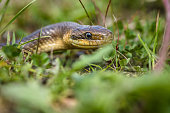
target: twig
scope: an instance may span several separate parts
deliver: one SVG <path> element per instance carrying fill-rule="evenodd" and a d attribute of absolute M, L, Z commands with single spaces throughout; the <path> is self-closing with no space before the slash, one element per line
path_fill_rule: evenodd
<path fill-rule="evenodd" d="M 155 67 L 155 71 L 159 71 L 160 72 L 164 67 L 165 62 L 166 60 L 168 49 L 169 44 L 170 40 L 170 4 L 168 0 L 162 0 L 165 8 L 166 14 L 166 23 L 164 35 L 161 47 L 159 53 L 159 58 L 158 62 Z"/>
<path fill-rule="evenodd" d="M 111 3 L 111 0 L 109 0 L 109 3 L 108 3 L 105 15 L 104 22 L 103 20 L 104 24 L 103 22 L 105 28 L 106 26 L 106 18 L 108 13 L 109 7 Z"/>
<path fill-rule="evenodd" d="M 103 13 L 102 12 L 96 4 L 97 3 L 93 0 L 90 1 L 93 3 L 93 4 L 95 8 L 95 10 L 99 11 L 98 12 L 97 16 L 98 24 L 100 24 L 101 26 L 100 21 L 99 19 L 101 19 L 103 21 L 102 25 L 104 23 L 104 17 Z M 99 17 L 100 15 L 100 18 Z"/>
<path fill-rule="evenodd" d="M 38 52 L 39 44 L 42 31 L 42 27 L 38 37 L 36 50 L 36 55 Z"/>
<path fill-rule="evenodd" d="M 89 15 L 88 14 L 87 10 L 86 9 L 81 0 L 79 0 L 79 1 L 83 8 L 85 12 L 91 23 L 93 26 L 93 23 Z"/>
<path fill-rule="evenodd" d="M 116 23 L 116 27 L 118 35 L 118 37 L 116 47 L 116 52 L 118 50 L 119 40 L 119 32 L 118 23 L 117 19 L 113 13 L 113 17 Z"/>
<path fill-rule="evenodd" d="M 160 11 L 158 11 L 156 19 L 156 33 L 158 31 L 159 19 L 160 15 Z"/>

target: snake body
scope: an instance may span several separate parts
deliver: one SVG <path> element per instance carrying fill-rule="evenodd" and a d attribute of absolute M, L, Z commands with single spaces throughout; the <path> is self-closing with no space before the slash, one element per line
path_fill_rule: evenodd
<path fill-rule="evenodd" d="M 100 26 L 80 25 L 80 24 L 73 22 L 61 22 L 63 23 L 58 23 L 50 25 L 47 26 L 40 29 L 25 37 L 21 42 L 21 44 L 25 44 L 24 43 L 29 41 L 30 42 L 22 46 L 22 50 L 27 53 L 32 52 L 30 53 L 35 53 L 36 50 L 38 53 L 44 52 L 48 52 L 52 50 L 56 50 L 75 49 L 91 49 L 100 47 L 100 46 L 111 42 L 113 38 L 112 32 L 106 28 Z M 38 50 L 37 50 L 37 46 L 38 46 Z"/>

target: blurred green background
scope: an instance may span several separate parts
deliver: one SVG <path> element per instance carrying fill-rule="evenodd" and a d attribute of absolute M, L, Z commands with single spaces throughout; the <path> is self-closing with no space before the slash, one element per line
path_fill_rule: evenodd
<path fill-rule="evenodd" d="M 85 52 L 80 53 L 76 51 L 68 50 L 62 53 L 59 57 L 52 59 L 49 54 L 45 53 L 32 55 L 31 59 L 24 60 L 20 50 L 15 46 L 11 45 L 6 47 L 3 51 L 0 51 L 0 55 L 6 57 L 1 59 L 0 60 L 0 113 L 73 113 L 153 113 L 169 113 L 170 109 L 170 88 L 170 75 L 169 77 L 170 68 L 167 64 L 163 73 L 153 73 L 152 70 L 151 59 L 154 65 L 156 60 L 153 60 L 155 53 L 150 57 L 138 37 L 139 35 L 147 48 L 152 52 L 154 47 L 157 53 L 159 49 L 164 31 L 165 23 L 165 15 L 161 0 L 112 0 L 106 21 L 107 28 L 114 32 L 115 39 L 111 45 L 95 51 L 96 52 L 91 51 L 85 54 Z M 12 35 L 13 30 L 15 32 L 18 38 L 25 36 L 42 27 L 51 24 L 66 21 L 73 21 L 82 24 L 91 24 L 91 23 L 80 3 L 79 0 L 36 0 L 36 2 L 32 5 L 12 23 L 1 37 L 2 39 L 6 40 L 8 32 Z M 90 0 L 82 0 L 82 1 L 88 12 L 94 24 L 103 25 L 103 22 L 102 18 L 105 14 L 109 0 L 93 0 L 100 11 L 95 8 L 94 3 Z M 32 0 L 10 0 L 8 7 L 3 20 L 0 26 L 2 28 L 15 16 L 18 11 L 28 4 Z M 5 1 L 5 0 L 0 0 L 0 8 L 2 11 Z M 115 49 L 118 37 L 121 37 L 118 44 L 119 52 Z M 160 16 L 159 20 L 156 20 L 157 13 L 160 12 Z M 154 46 L 154 42 L 157 37 L 156 44 Z"/>
<path fill-rule="evenodd" d="M 86 15 L 86 14 L 79 1 L 79 0 L 38 0 L 28 9 L 11 25 L 9 29 L 13 31 L 17 31 L 17 33 L 28 33 L 32 32 L 41 27 L 49 24 L 66 21 L 71 21 L 80 22 L 84 24 L 90 24 L 90 22 Z M 142 19 L 144 19 L 155 15 L 159 11 L 163 12 L 163 9 L 161 0 L 112 0 L 112 2 L 107 18 L 106 24 L 108 24 L 108 26 L 111 26 L 114 20 L 112 19 L 113 15 L 119 20 L 129 19 L 130 20 L 134 18 L 134 16 L 138 16 Z M 16 13 L 28 3 L 31 1 L 29 0 L 11 0 L 9 5 L 7 11 L 3 24 L 4 24 L 10 20 Z M 82 1 L 88 12 L 94 24 L 98 24 L 101 25 L 103 24 L 99 13 L 95 8 L 91 0 L 82 0 Z M 96 4 L 101 11 L 104 16 L 105 14 L 106 8 L 109 0 L 94 0 Z M 4 3 L 2 2 L 6 0 L 2 0 L 1 4 L 3 4 Z"/>

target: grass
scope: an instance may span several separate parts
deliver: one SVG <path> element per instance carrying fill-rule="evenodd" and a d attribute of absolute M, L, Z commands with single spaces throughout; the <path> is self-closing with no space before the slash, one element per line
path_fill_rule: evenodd
<path fill-rule="evenodd" d="M 149 57 L 149 64 L 148 62 L 149 66 L 149 70 L 151 71 L 152 70 L 151 65 L 152 67 L 151 61 L 152 57 L 151 59 L 151 53 L 149 52 L 149 48 L 148 47 L 142 40 L 139 34 L 138 33 L 138 37 L 140 41 L 145 49 Z"/>
<path fill-rule="evenodd" d="M 8 26 L 14 22 L 16 18 L 24 12 L 27 8 L 33 4 L 36 0 L 34 0 L 32 1 L 18 12 L 7 24 L 7 25 L 3 27 L 0 31 L 0 35 L 5 31 Z M 3 15 L 5 13 L 4 11 Z M 5 6 L 4 9 L 6 8 Z"/>
<path fill-rule="evenodd" d="M 2 9 L 0 13 L 1 14 L 0 21 L 0 26 L 4 18 L 6 11 L 8 7 L 8 5 L 10 0 L 6 0 L 5 4 Z"/>
<path fill-rule="evenodd" d="M 31 55 L 24 59 L 21 50 L 22 43 L 16 44 L 16 40 L 18 31 L 12 32 L 11 36 L 9 31 L 7 38 L 7 46 L 4 46 L 0 51 L 1 56 L 0 63 L 0 108 L 2 111 L 6 109 L 7 113 L 15 112 L 20 113 L 28 113 L 32 112 L 37 113 L 79 113 L 134 113 L 141 112 L 148 113 L 152 112 L 159 113 L 165 113 L 169 112 L 169 103 L 170 99 L 169 96 L 170 92 L 169 87 L 170 83 L 169 72 L 170 68 L 168 64 L 160 76 L 155 77 L 156 74 L 151 71 L 156 62 L 155 55 L 158 51 L 160 39 L 163 34 L 164 26 L 164 18 L 157 16 L 157 19 L 141 20 L 140 17 L 135 16 L 130 22 L 123 20 L 118 20 L 117 23 L 112 23 L 108 28 L 114 32 L 115 39 L 111 44 L 94 51 L 87 51 L 91 54 L 82 54 L 82 50 L 70 50 L 63 52 L 59 55 L 55 52 L 50 54 L 44 53 Z M 6 28 L 10 26 L 12 22 L 22 16 L 19 16 L 35 1 L 33 0 L 14 16 L 6 25 L 1 32 L 6 31 Z M 117 36 L 120 38 L 117 46 Z M 35 39 L 43 38 L 43 37 L 40 36 Z M 47 15 L 43 15 L 42 19 Z M 21 42 L 23 36 L 20 39 Z M 133 26 L 129 25 L 133 24 Z"/>

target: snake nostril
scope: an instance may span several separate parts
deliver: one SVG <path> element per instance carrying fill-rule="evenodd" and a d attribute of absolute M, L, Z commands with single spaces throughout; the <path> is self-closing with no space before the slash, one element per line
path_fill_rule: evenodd
<path fill-rule="evenodd" d="M 104 40 L 104 36 L 102 36 L 101 35 L 100 40 Z"/>

